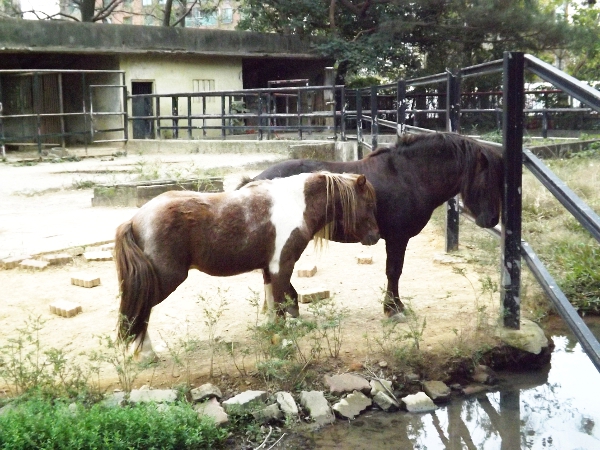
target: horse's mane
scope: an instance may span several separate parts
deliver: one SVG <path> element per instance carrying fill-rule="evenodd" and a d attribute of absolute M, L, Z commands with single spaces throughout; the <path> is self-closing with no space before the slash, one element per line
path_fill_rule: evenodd
<path fill-rule="evenodd" d="M 326 224 L 323 228 L 316 233 L 314 237 L 315 247 L 322 247 L 323 239 L 329 240 L 333 237 L 335 230 L 335 202 L 329 202 L 333 197 L 334 191 L 338 190 L 342 208 L 343 224 L 344 230 L 353 230 L 356 225 L 356 194 L 355 185 L 356 181 L 360 175 L 343 173 L 344 174 L 333 173 L 325 171 L 315 172 L 315 174 L 324 176 L 326 181 L 327 197 Z M 366 184 L 367 194 L 368 199 L 375 203 L 375 190 L 371 184 Z M 329 210 L 330 206 L 332 210 L 331 219 L 329 219 Z"/>

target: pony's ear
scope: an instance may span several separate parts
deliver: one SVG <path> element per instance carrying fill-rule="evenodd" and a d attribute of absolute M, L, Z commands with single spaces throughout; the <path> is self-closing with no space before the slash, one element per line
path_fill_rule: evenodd
<path fill-rule="evenodd" d="M 363 175 L 359 175 L 356 181 L 358 186 L 361 187 L 365 186 L 367 181 L 365 176 Z"/>

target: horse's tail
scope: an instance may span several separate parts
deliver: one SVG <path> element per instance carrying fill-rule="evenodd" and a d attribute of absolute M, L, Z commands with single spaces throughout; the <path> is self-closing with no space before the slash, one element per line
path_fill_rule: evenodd
<path fill-rule="evenodd" d="M 247 176 L 244 176 L 236 188 L 236 190 L 237 190 L 241 188 L 247 184 L 253 181 L 253 179 Z"/>
<path fill-rule="evenodd" d="M 117 228 L 115 242 L 115 257 L 121 300 L 119 309 L 118 338 L 122 343 L 130 339 L 137 341 L 140 346 L 143 342 L 147 331 L 148 323 L 152 307 L 159 302 L 159 281 L 152 263 L 135 241 L 131 220 L 122 224 Z"/>

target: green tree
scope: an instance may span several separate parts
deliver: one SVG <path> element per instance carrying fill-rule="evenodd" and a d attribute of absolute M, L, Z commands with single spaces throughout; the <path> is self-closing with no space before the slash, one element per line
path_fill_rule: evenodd
<path fill-rule="evenodd" d="M 577 78 L 596 82 L 600 81 L 600 6 L 591 6 L 573 5 L 573 10 L 571 19 L 574 26 L 571 43 L 567 57 L 567 69 L 571 75 Z"/>
<path fill-rule="evenodd" d="M 551 11 L 543 8 L 537 0 L 421 0 L 417 2 L 406 0 L 263 0 L 245 0 L 241 6 L 242 18 L 238 28 L 256 31 L 287 33 L 324 37 L 319 49 L 326 55 L 335 58 L 338 63 L 338 73 L 342 75 L 363 72 L 395 78 L 443 71 L 447 68 L 459 67 L 499 58 L 504 50 L 522 50 L 536 53 L 565 46 L 568 25 Z"/>

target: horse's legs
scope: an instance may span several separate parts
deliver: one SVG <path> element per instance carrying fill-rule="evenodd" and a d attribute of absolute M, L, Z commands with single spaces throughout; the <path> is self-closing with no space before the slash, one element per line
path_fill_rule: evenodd
<path fill-rule="evenodd" d="M 389 317 L 396 315 L 404 310 L 404 305 L 400 299 L 398 286 L 403 267 L 406 249 L 408 241 L 402 240 L 401 241 L 388 239 L 386 242 L 386 252 L 387 256 L 386 265 L 386 273 L 388 282 L 384 302 L 384 313 Z"/>
<path fill-rule="evenodd" d="M 263 305 L 263 312 L 269 312 L 269 318 L 272 322 L 275 318 L 275 299 L 273 291 L 272 277 L 268 269 L 263 269 L 263 275 L 265 294 L 265 301 Z M 297 318 L 299 315 L 298 296 L 297 292 L 291 283 L 288 283 L 288 288 L 283 293 L 282 297 L 286 305 L 286 310 L 292 317 Z M 291 302 L 291 304 L 287 303 Z"/>

